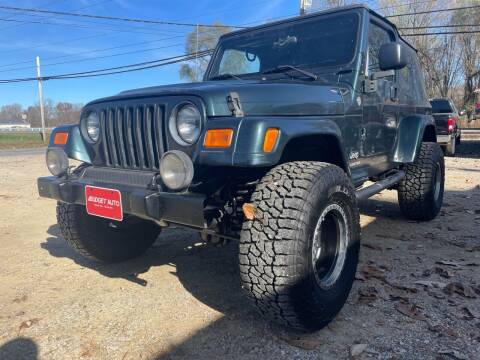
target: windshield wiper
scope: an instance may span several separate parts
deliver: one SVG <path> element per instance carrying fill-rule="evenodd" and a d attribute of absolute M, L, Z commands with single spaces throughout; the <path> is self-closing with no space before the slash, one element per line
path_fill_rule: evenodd
<path fill-rule="evenodd" d="M 284 72 L 292 70 L 296 71 L 309 78 L 313 80 L 317 80 L 317 75 L 314 74 L 306 70 L 290 65 L 281 65 L 274 68 L 263 71 L 262 74 L 270 74 Z"/>
<path fill-rule="evenodd" d="M 223 73 L 209 78 L 209 80 L 217 80 L 232 79 L 236 79 L 241 80 L 243 79 L 238 76 L 230 73 Z"/>

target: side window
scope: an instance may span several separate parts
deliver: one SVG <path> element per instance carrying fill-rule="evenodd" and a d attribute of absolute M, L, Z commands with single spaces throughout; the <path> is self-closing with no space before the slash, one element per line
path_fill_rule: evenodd
<path fill-rule="evenodd" d="M 227 73 L 233 74 L 237 74 L 252 73 L 259 72 L 260 68 L 260 63 L 258 57 L 254 54 L 250 54 L 243 51 L 233 49 L 229 49 L 224 52 L 221 62 L 219 66 L 219 75 Z"/>
<path fill-rule="evenodd" d="M 369 26 L 368 41 L 368 69 L 369 73 L 375 72 L 380 70 L 379 65 L 379 52 L 381 45 L 390 42 L 394 40 L 393 34 L 385 29 L 374 23 L 370 22 Z"/>
<path fill-rule="evenodd" d="M 412 51 L 412 62 L 414 77 L 415 94 L 417 98 L 417 101 L 422 102 L 427 102 L 428 98 L 425 90 L 424 79 L 423 75 L 417 55 Z"/>
<path fill-rule="evenodd" d="M 405 48 L 407 52 L 407 66 L 397 71 L 399 94 L 399 100 L 406 102 L 415 102 L 415 103 L 428 101 L 423 79 L 423 75 L 421 71 L 416 53 L 410 48 L 406 46 Z"/>

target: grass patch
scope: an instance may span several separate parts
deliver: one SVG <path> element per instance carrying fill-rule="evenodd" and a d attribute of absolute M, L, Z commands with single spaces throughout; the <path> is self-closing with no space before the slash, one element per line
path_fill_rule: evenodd
<path fill-rule="evenodd" d="M 29 148 L 42 147 L 48 145 L 48 138 L 47 142 L 43 142 L 42 138 L 40 133 L 0 133 L 0 150 L 5 149 L 16 149 Z M 49 134 L 46 135 L 49 137 Z"/>

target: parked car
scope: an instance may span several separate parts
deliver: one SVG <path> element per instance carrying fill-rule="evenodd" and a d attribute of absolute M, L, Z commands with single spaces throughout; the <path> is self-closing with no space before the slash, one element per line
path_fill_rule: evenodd
<path fill-rule="evenodd" d="M 60 126 L 53 131 L 46 158 L 52 176 L 37 179 L 40 196 L 57 200 L 57 218 L 64 239 L 83 256 L 98 261 L 123 261 L 142 254 L 154 243 L 162 227 L 177 224 L 198 230 L 205 241 L 215 243 L 231 240 L 239 242 L 239 265 L 242 285 L 251 301 L 264 316 L 288 327 L 308 331 L 317 330 L 327 325 L 343 307 L 354 280 L 360 250 L 360 227 L 358 202 L 386 189 L 396 189 L 401 210 L 407 218 L 422 221 L 434 219 L 442 206 L 444 187 L 444 157 L 437 140 L 435 124 L 424 86 L 415 49 L 404 40 L 390 21 L 364 6 L 356 5 L 310 14 L 229 33 L 220 38 L 202 82 L 131 90 L 112 97 L 96 100 L 85 106 L 78 125 Z M 72 170 L 68 159 L 80 160 L 82 164 Z"/>
<path fill-rule="evenodd" d="M 430 100 L 433 116 L 435 120 L 437 131 L 437 141 L 442 147 L 447 156 L 454 156 L 456 151 L 456 146 L 460 144 L 461 140 L 461 130 L 458 126 L 459 118 L 459 114 L 452 100 L 445 98 L 439 98 Z"/>

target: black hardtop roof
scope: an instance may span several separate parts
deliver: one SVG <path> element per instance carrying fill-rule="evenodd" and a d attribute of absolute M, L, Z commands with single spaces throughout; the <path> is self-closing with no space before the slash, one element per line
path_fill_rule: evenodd
<path fill-rule="evenodd" d="M 416 50 L 411 44 L 401 37 L 397 29 L 396 25 L 383 16 L 371 9 L 367 6 L 363 4 L 357 4 L 345 6 L 337 7 L 325 10 L 317 11 L 304 15 L 295 16 L 284 19 L 271 22 L 243 29 L 238 30 L 222 35 L 220 39 L 248 32 L 266 28 L 276 25 L 312 18 L 322 15 L 355 9 L 363 9 L 369 12 L 373 15 L 388 23 L 390 25 L 395 29 L 400 39 L 407 45 L 416 51 Z"/>

